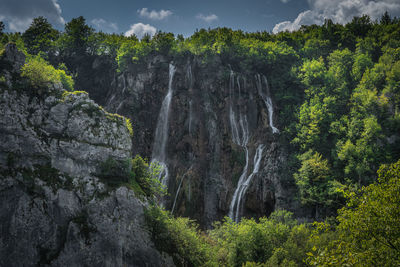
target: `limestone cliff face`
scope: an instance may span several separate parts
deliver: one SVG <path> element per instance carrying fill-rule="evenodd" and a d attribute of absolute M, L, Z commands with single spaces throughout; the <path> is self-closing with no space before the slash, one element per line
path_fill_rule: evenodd
<path fill-rule="evenodd" d="M 10 67 L 0 70 L 6 79 L 0 89 L 0 261 L 0 266 L 34 266 L 38 265 L 63 266 L 165 266 L 173 265 L 156 250 L 145 228 L 143 209 L 146 204 L 135 197 L 134 192 L 124 187 L 110 189 L 99 180 L 98 175 L 102 163 L 110 158 L 119 161 L 131 158 L 132 142 L 123 118 L 105 112 L 84 93 L 66 93 L 57 85 L 51 85 L 45 90 L 40 91 L 16 84 L 13 77 L 17 77 L 19 69 L 24 64 L 24 56 L 16 50 L 14 46 L 8 45 L 2 60 Z"/>
<path fill-rule="evenodd" d="M 293 207 L 290 188 L 283 188 L 281 171 L 288 156 L 279 142 L 279 133 L 273 127 L 279 128 L 278 116 L 279 108 L 273 105 L 274 88 L 270 88 L 267 79 L 261 74 L 232 69 L 216 56 L 206 63 L 195 57 L 189 57 L 175 61 L 176 72 L 172 81 L 173 92 L 169 114 L 168 139 L 166 150 L 169 173 L 168 191 L 170 195 L 166 207 L 179 215 L 189 216 L 196 219 L 205 227 L 210 227 L 212 222 L 221 219 L 229 214 L 242 175 L 248 180 L 245 190 L 241 190 L 240 216 L 252 216 L 256 217 L 268 215 L 275 209 Z M 106 109 L 131 118 L 135 129 L 133 140 L 133 152 L 151 158 L 159 114 L 163 99 L 167 93 L 169 79 L 168 70 L 169 60 L 161 56 L 154 56 L 145 63 L 132 67 L 123 73 L 117 75 L 107 94 L 103 100 Z M 272 112 L 268 109 L 266 101 L 267 95 L 272 103 Z M 262 150 L 257 168 L 256 149 Z"/>

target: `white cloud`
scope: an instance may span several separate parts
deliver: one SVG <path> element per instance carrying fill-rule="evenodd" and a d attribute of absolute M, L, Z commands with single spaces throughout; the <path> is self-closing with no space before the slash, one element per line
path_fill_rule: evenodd
<path fill-rule="evenodd" d="M 311 9 L 300 13 L 294 21 L 286 21 L 276 24 L 273 29 L 273 33 L 287 30 L 291 31 L 298 30 L 303 25 L 308 25 L 315 24 L 320 25 L 324 23 L 324 19 L 332 19 L 333 22 L 343 24 L 349 22 L 355 16 L 369 15 L 372 20 L 379 19 L 386 10 L 393 16 L 397 16 L 400 15 L 400 0 L 307 0 Z"/>
<path fill-rule="evenodd" d="M 53 26 L 57 26 L 64 25 L 65 21 L 61 14 L 62 12 L 61 8 L 57 1 L 58 0 L 34 0 L 36 1 L 28 0 L 0 0 L 0 17 L 8 26 L 9 30 L 14 31 L 25 31 L 29 26 L 32 21 L 34 17 L 42 16 L 48 19 L 48 20 Z"/>
<path fill-rule="evenodd" d="M 163 10 L 163 9 L 159 11 L 153 10 L 149 11 L 147 8 L 143 8 L 139 10 L 138 11 L 139 15 L 144 18 L 148 18 L 154 20 L 162 20 L 167 18 L 173 14 L 174 13 L 169 10 Z"/>
<path fill-rule="evenodd" d="M 157 31 L 158 30 L 154 27 L 148 24 L 138 23 L 131 25 L 129 30 L 123 35 L 128 36 L 130 36 L 134 34 L 140 39 L 141 38 L 146 34 L 148 34 L 151 36 L 153 36 Z"/>
<path fill-rule="evenodd" d="M 91 22 L 96 28 L 97 29 L 108 33 L 112 33 L 118 31 L 118 26 L 116 23 L 108 22 L 105 20 L 101 18 L 96 18 L 92 20 L 91 21 Z"/>
<path fill-rule="evenodd" d="M 196 18 L 204 21 L 208 23 L 210 23 L 216 20 L 218 20 L 218 16 L 214 14 L 207 15 L 199 14 L 196 17 Z"/>
<path fill-rule="evenodd" d="M 289 2 L 291 0 L 280 0 L 281 2 L 285 4 Z"/>

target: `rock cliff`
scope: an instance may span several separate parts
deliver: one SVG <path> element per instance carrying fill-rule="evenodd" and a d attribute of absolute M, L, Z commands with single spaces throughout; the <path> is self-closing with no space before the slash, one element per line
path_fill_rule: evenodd
<path fill-rule="evenodd" d="M 143 211 L 146 203 L 138 199 L 133 191 L 123 186 L 116 189 L 108 186 L 99 179 L 102 164 L 109 158 L 118 161 L 123 161 L 131 158 L 132 145 L 130 136 L 123 117 L 108 113 L 90 99 L 85 92 L 66 93 L 59 84 L 51 84 L 46 89 L 37 90 L 28 86 L 19 75 L 20 67 L 24 64 L 25 56 L 17 51 L 14 45 L 8 45 L 1 59 L 2 68 L 1 73 L 5 80 L 0 86 L 0 256 L 0 266 L 165 266 L 172 265 L 171 260 L 161 255 L 155 248 L 146 230 Z"/>
<path fill-rule="evenodd" d="M 271 88 L 265 73 L 253 73 L 233 68 L 218 57 L 206 60 L 192 56 L 171 61 L 176 69 L 171 82 L 168 67 L 171 60 L 160 55 L 154 55 L 144 62 L 133 66 L 127 70 L 115 76 L 109 90 L 99 99 L 108 111 L 113 112 L 129 117 L 134 125 L 133 152 L 151 158 L 154 148 L 157 126 L 159 122 L 162 103 L 168 92 L 170 82 L 172 86 L 172 97 L 169 109 L 166 152 L 166 163 L 169 173 L 168 185 L 169 197 L 166 202 L 166 207 L 176 214 L 194 218 L 204 227 L 209 228 L 213 221 L 221 219 L 234 211 L 241 216 L 256 217 L 268 215 L 276 208 L 293 209 L 296 205 L 291 187 L 284 184 L 285 176 L 283 171 L 288 154 L 280 143 L 278 113 L 279 109 L 274 103 L 274 88 Z M 262 148 L 257 168 L 256 150 Z M 101 68 L 98 64 L 92 68 Z"/>

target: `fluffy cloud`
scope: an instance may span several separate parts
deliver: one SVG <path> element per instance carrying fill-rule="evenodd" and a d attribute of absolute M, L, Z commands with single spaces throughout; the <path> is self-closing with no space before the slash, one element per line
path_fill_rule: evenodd
<path fill-rule="evenodd" d="M 218 16 L 214 14 L 207 15 L 199 14 L 195 17 L 198 19 L 205 21 L 206 23 L 210 23 L 216 20 L 218 20 Z"/>
<path fill-rule="evenodd" d="M 169 10 L 163 10 L 157 11 L 153 10 L 149 11 L 147 8 L 143 8 L 139 10 L 138 11 L 139 15 L 144 18 L 148 18 L 154 20 L 162 20 L 167 18 L 173 14 L 174 13 Z"/>
<path fill-rule="evenodd" d="M 98 18 L 91 20 L 91 22 L 96 28 L 97 29 L 108 33 L 112 33 L 117 31 L 118 30 L 118 26 L 116 23 L 108 22 L 105 20 L 101 18 Z"/>
<path fill-rule="evenodd" d="M 61 14 L 62 12 L 60 6 L 56 0 L 34 0 L 36 1 L 28 0 L 0 0 L 0 20 L 3 20 L 8 26 L 9 30 L 14 31 L 25 31 L 29 26 L 33 19 L 34 18 L 40 16 L 46 17 L 50 23 L 54 26 L 59 26 L 65 24 L 65 21 Z"/>
<path fill-rule="evenodd" d="M 129 30 L 123 35 L 128 36 L 130 36 L 134 34 L 139 38 L 141 38 L 146 34 L 150 34 L 148 35 L 152 36 L 156 33 L 157 29 L 154 27 L 148 24 L 138 23 L 131 25 Z"/>
<path fill-rule="evenodd" d="M 281 2 L 285 4 L 289 2 L 291 0 L 280 0 Z"/>
<path fill-rule="evenodd" d="M 287 30 L 291 31 L 299 29 L 301 25 L 307 25 L 316 24 L 320 25 L 324 23 L 324 19 L 332 19 L 333 22 L 343 24 L 351 21 L 354 16 L 361 16 L 365 14 L 370 16 L 372 20 L 379 19 L 385 11 L 389 11 L 391 15 L 396 16 L 400 14 L 400 1 L 396 0 L 307 0 L 311 9 L 300 13 L 294 21 L 286 21 L 276 24 L 273 30 L 274 33 Z"/>

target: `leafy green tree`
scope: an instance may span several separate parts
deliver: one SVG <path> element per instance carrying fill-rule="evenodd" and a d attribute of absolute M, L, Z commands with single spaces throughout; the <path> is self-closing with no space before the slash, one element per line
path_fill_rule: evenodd
<path fill-rule="evenodd" d="M 63 45 L 65 46 L 65 52 L 69 55 L 85 55 L 88 51 L 90 38 L 94 32 L 94 29 L 87 25 L 85 19 L 81 16 L 73 19 L 65 25 L 65 32 L 63 40 L 64 41 Z"/>
<path fill-rule="evenodd" d="M 94 54 L 97 47 L 95 43 L 94 29 L 87 25 L 84 18 L 82 16 L 73 19 L 65 25 L 65 32 L 61 36 L 58 41 L 58 45 L 60 52 L 60 59 L 62 59 L 58 61 L 65 63 L 70 71 L 75 75 L 79 75 L 83 76 L 88 71 L 89 65 L 87 64 L 91 64 L 90 55 Z M 80 82 L 80 77 L 77 77 L 78 83 Z"/>
<path fill-rule="evenodd" d="M 330 242 L 325 246 L 319 248 L 315 248 L 313 252 L 309 254 L 309 261 L 311 265 L 316 266 L 400 266 L 400 227 L 399 223 L 400 219 L 400 160 L 399 162 L 389 165 L 382 165 L 378 172 L 379 177 L 378 182 L 363 188 L 359 194 L 352 192 L 347 193 L 348 202 L 346 207 L 339 210 L 337 232 L 337 239 Z"/>
<path fill-rule="evenodd" d="M 359 82 L 361 79 L 365 71 L 373 66 L 373 64 L 372 60 L 368 55 L 361 53 L 355 55 L 354 61 L 352 69 L 352 73 L 351 73 L 354 80 Z"/>
<path fill-rule="evenodd" d="M 28 52 L 33 55 L 37 55 L 38 53 L 42 53 L 46 55 L 51 51 L 54 45 L 54 41 L 59 37 L 59 32 L 53 28 L 51 24 L 47 20 L 45 17 L 39 16 L 40 17 L 34 18 L 30 26 L 22 35 L 24 42 Z"/>
<path fill-rule="evenodd" d="M 338 190 L 338 184 L 333 180 L 331 170 L 327 160 L 322 158 L 320 154 L 311 150 L 300 156 L 301 166 L 297 173 L 294 174 L 295 181 L 299 189 L 302 203 L 306 205 L 311 206 L 314 210 L 314 218 L 319 218 L 321 217 L 320 213 L 327 210 L 328 208 L 333 206 L 338 197 L 337 188 Z"/>

